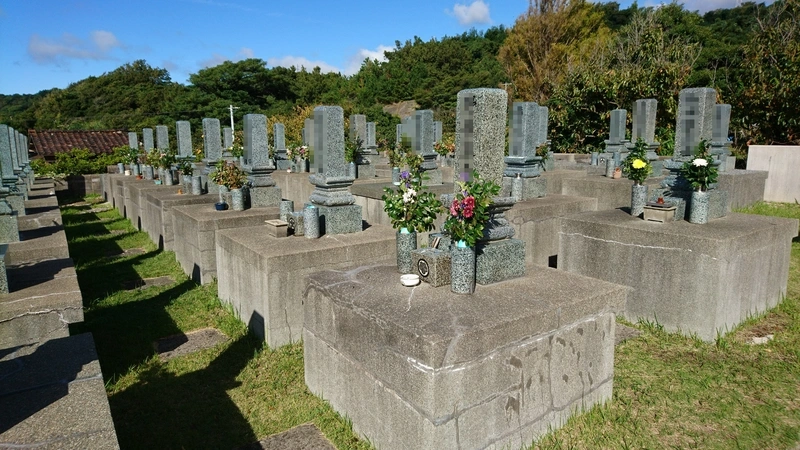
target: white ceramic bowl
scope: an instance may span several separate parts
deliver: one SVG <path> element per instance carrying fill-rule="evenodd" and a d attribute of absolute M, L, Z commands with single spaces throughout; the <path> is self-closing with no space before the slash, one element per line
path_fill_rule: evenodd
<path fill-rule="evenodd" d="M 405 275 L 401 275 L 400 280 L 403 285 L 409 287 L 415 286 L 419 284 L 420 283 L 420 279 L 418 275 L 414 274 L 403 274 Z"/>

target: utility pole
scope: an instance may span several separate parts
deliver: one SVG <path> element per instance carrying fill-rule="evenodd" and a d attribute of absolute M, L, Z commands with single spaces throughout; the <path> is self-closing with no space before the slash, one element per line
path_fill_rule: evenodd
<path fill-rule="evenodd" d="M 229 105 L 230 113 L 230 119 L 232 136 L 235 130 L 234 125 L 233 111 L 239 109 L 239 108 L 232 105 Z"/>

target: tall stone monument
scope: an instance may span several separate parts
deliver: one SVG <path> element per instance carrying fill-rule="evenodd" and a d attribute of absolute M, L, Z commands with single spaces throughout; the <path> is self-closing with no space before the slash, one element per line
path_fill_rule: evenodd
<path fill-rule="evenodd" d="M 136 132 L 128 132 L 128 144 L 129 148 L 138 150 L 139 148 L 138 136 Z"/>
<path fill-rule="evenodd" d="M 518 200 L 523 200 L 541 197 L 546 195 L 546 180 L 541 178 L 539 168 L 544 158 L 536 154 L 538 147 L 546 144 L 546 138 L 540 137 L 540 125 L 539 116 L 542 112 L 538 104 L 534 102 L 515 102 L 512 107 L 511 128 L 511 134 L 509 156 L 505 157 L 505 167 L 503 181 L 503 193 L 509 193 Z"/>
<path fill-rule="evenodd" d="M 203 138 L 204 155 L 203 162 L 205 165 L 201 177 L 204 192 L 215 194 L 219 192 L 217 185 L 210 181 L 208 175 L 214 171 L 216 163 L 222 158 L 222 147 L 220 125 L 219 119 L 214 118 L 204 118 L 202 122 L 203 130 Z"/>
<path fill-rule="evenodd" d="M 629 149 L 633 148 L 640 137 L 648 146 L 647 156 L 653 170 L 652 172 L 653 176 L 660 176 L 663 168 L 663 165 L 659 159 L 656 151 L 660 145 L 655 139 L 656 118 L 657 110 L 657 99 L 639 99 L 634 102 L 632 112 L 633 121 L 631 142 L 626 145 Z"/>
<path fill-rule="evenodd" d="M 322 232 L 326 234 L 344 234 L 362 231 L 362 215 L 361 206 L 355 204 L 355 199 L 348 189 L 355 179 L 348 174 L 347 164 L 344 157 L 345 150 L 343 109 L 338 106 L 319 106 L 314 109 L 313 130 L 313 146 L 314 152 L 313 165 L 316 172 L 309 176 L 309 181 L 316 187 L 309 199 L 310 203 L 318 208 Z"/>
<path fill-rule="evenodd" d="M 245 158 L 248 163 L 244 169 L 247 173 L 251 185 L 249 191 L 250 203 L 251 207 L 278 206 L 281 199 L 281 192 L 271 175 L 275 168 L 274 162 L 269 156 L 268 136 L 266 116 L 261 114 L 245 114 L 244 119 L 244 140 Z"/>
<path fill-rule="evenodd" d="M 727 104 L 716 104 L 714 110 L 713 117 L 711 147 L 710 153 L 720 162 L 718 168 L 721 173 L 735 168 L 735 157 L 731 156 L 730 144 L 728 137 L 731 109 L 731 105 Z"/>
<path fill-rule="evenodd" d="M 16 138 L 14 135 L 14 130 L 6 125 L 0 123 L 0 173 L 2 181 L 2 188 L 0 188 L 0 214 L 4 218 L 0 220 L 5 228 L 11 227 L 11 221 L 16 224 L 16 215 L 25 215 L 24 197 L 18 186 L 19 176 L 13 171 L 13 163 L 12 154 L 16 151 L 15 146 Z M 16 229 L 16 234 L 10 230 L 2 232 L 3 237 L 7 239 L 13 239 L 6 242 L 15 242 L 19 240 L 18 229 Z M 10 220 L 5 216 L 11 216 Z M 17 238 L 12 238 L 15 234 Z"/>
<path fill-rule="evenodd" d="M 154 147 L 154 137 L 152 128 L 143 128 L 142 132 L 143 142 L 143 148 L 146 153 L 151 151 Z"/>
<path fill-rule="evenodd" d="M 178 152 L 178 156 L 180 159 L 193 160 L 194 158 L 192 143 L 190 122 L 186 121 L 176 121 L 176 140 Z"/>
<path fill-rule="evenodd" d="M 412 144 L 412 148 L 418 155 L 422 156 L 423 160 L 421 167 L 424 176 L 428 179 L 423 181 L 424 185 L 442 185 L 442 174 L 441 170 L 436 162 L 437 154 L 434 149 L 434 130 L 433 111 L 429 110 L 419 110 L 414 113 L 412 125 L 413 129 Z"/>
<path fill-rule="evenodd" d="M 357 177 L 360 179 L 365 178 L 375 178 L 375 167 L 372 162 L 377 156 L 377 152 L 373 148 L 371 153 L 366 147 L 367 139 L 367 129 L 366 116 L 359 114 L 350 115 L 350 128 L 349 133 L 350 145 L 359 145 L 355 161 L 358 167 L 358 173 Z"/>
<path fill-rule="evenodd" d="M 275 149 L 275 157 L 277 168 L 277 170 L 286 170 L 292 168 L 292 161 L 289 161 L 287 155 L 287 148 L 285 136 L 285 126 L 281 123 L 275 123 L 273 126 L 273 133 Z"/>
<path fill-rule="evenodd" d="M 479 88 L 459 91 L 457 99 L 456 126 L 456 159 L 455 182 L 471 179 L 473 170 L 477 172 L 483 180 L 492 181 L 501 185 L 503 181 L 506 125 L 507 115 L 507 92 L 502 89 Z M 476 282 L 484 285 L 524 275 L 524 264 L 525 254 L 524 241 L 513 238 L 514 230 L 502 214 L 514 205 L 514 197 L 495 197 L 490 213 L 490 218 L 484 230 L 484 236 L 478 243 L 476 249 Z M 453 201 L 451 197 L 445 200 L 446 205 Z M 454 188 L 457 193 L 460 188 L 456 183 Z"/>
<path fill-rule="evenodd" d="M 159 150 L 164 151 L 169 150 L 170 146 L 169 145 L 169 136 L 168 127 L 163 125 L 158 125 L 155 130 L 156 134 L 156 146 Z"/>

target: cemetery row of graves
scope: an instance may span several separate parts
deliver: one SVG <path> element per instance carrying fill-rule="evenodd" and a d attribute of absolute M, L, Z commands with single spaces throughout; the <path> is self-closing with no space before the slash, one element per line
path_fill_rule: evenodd
<path fill-rule="evenodd" d="M 378 448 L 493 448 L 526 446 L 585 411 L 616 399 L 615 347 L 619 318 L 711 344 L 749 319 L 777 307 L 788 291 L 792 242 L 798 235 L 798 220 L 731 212 L 763 201 L 768 172 L 734 169 L 727 140 L 730 105 L 717 105 L 714 89 L 682 90 L 676 127 L 675 155 L 667 159 L 656 155 L 655 131 L 657 99 L 640 99 L 632 105 L 630 134 L 627 110 L 613 110 L 605 151 L 562 160 L 548 150 L 548 109 L 534 103 L 513 103 L 509 147 L 506 151 L 507 93 L 500 89 L 469 89 L 458 93 L 454 155 L 440 155 L 441 129 L 430 110 L 417 111 L 396 127 L 399 147 L 386 156 L 377 152 L 375 126 L 362 115 L 350 116 L 350 142 L 346 142 L 342 107 L 318 106 L 304 127 L 302 148 L 287 148 L 281 123 L 268 130 L 265 115 L 244 115 L 242 149 L 216 119 L 203 119 L 203 159 L 194 159 L 189 122 L 176 122 L 177 154 L 155 166 L 138 164 L 140 151 L 168 154 L 168 127 L 143 130 L 129 133 L 131 160 L 110 173 L 87 178 L 87 185 L 162 250 L 172 252 L 187 280 L 216 288 L 216 294 L 258 341 L 273 349 L 289 347 L 302 350 L 303 380 L 309 391 L 350 422 L 356 434 Z M 0 125 L 0 152 L 4 186 L 0 203 L 7 278 L 0 342 L 30 379 L 57 375 L 36 365 L 43 356 L 57 351 L 72 379 L 68 393 L 41 392 L 46 383 L 11 388 L 3 402 L 36 397 L 7 420 L 8 441 L 21 445 L 44 441 L 36 426 L 41 414 L 77 398 L 72 389 L 80 381 L 94 402 L 82 409 L 87 421 L 64 439 L 93 440 L 92 448 L 116 447 L 117 441 L 91 334 L 69 335 L 69 325 L 84 320 L 81 293 L 66 244 L 51 180 L 36 179 L 27 158 L 25 135 Z M 186 333 L 170 350 L 192 340 Z M 271 156 L 268 135 L 271 130 L 275 147 Z"/>

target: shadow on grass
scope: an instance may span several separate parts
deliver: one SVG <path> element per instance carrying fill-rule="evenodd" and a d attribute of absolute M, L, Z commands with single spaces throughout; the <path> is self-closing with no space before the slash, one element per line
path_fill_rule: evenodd
<path fill-rule="evenodd" d="M 235 341 L 203 369 L 181 375 L 170 373 L 160 363 L 139 374 L 139 382 L 119 393 L 110 396 L 109 400 L 119 441 L 123 448 L 234 448 L 256 441 L 257 437 L 246 419 L 227 393 L 241 384 L 235 379 L 254 356 L 258 347 L 252 338 L 246 335 Z"/>

